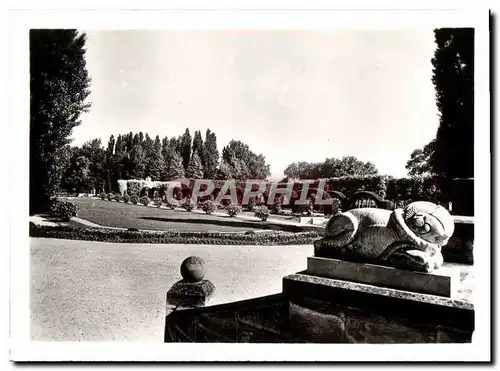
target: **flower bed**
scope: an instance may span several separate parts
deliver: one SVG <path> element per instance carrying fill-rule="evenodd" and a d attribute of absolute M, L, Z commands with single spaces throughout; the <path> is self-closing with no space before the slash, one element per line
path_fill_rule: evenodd
<path fill-rule="evenodd" d="M 67 239 L 93 241 L 127 243 L 195 244 L 230 245 L 300 245 L 311 244 L 320 236 L 315 232 L 276 232 L 242 233 L 200 232 L 184 232 L 174 231 L 158 232 L 136 231 L 115 230 L 99 228 L 77 228 L 66 226 L 58 226 L 54 227 L 44 226 L 38 226 L 30 222 L 30 237 L 37 237 Z"/>

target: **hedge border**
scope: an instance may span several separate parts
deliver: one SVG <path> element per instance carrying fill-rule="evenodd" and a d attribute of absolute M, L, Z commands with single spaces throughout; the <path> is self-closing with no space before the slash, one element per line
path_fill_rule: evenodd
<path fill-rule="evenodd" d="M 265 232 L 189 232 L 171 231 L 161 232 L 116 230 L 101 228 L 78 228 L 67 226 L 40 226 L 30 222 L 29 233 L 30 237 L 37 237 L 91 241 L 125 243 L 183 244 L 237 245 L 306 245 L 311 244 L 321 236 L 315 231 L 298 232 L 285 232 L 281 231 Z"/>

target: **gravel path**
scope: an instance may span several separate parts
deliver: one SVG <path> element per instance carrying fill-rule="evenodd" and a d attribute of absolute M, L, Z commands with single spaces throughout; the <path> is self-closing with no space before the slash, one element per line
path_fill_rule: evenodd
<path fill-rule="evenodd" d="M 281 292 L 282 276 L 306 269 L 306 257 L 313 254 L 313 246 L 237 246 L 122 244 L 52 239 L 31 238 L 31 326 L 32 340 L 55 340 L 74 341 L 109 340 L 162 341 L 165 311 L 165 296 L 167 291 L 180 277 L 179 268 L 182 261 L 190 255 L 197 255 L 206 260 L 208 270 L 207 277 L 216 285 L 215 303 L 223 303 Z"/>

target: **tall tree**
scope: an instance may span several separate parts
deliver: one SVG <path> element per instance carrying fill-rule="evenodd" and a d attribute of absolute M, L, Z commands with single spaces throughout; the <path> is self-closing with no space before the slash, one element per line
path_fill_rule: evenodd
<path fill-rule="evenodd" d="M 239 170 L 235 173 L 233 175 L 241 179 L 245 178 L 262 179 L 266 178 L 270 173 L 270 166 L 266 163 L 265 158 L 262 154 L 258 155 L 251 151 L 250 147 L 241 141 L 231 140 L 228 145 L 223 148 L 222 155 L 223 159 L 231 165 L 233 169 L 241 169 L 241 164 L 245 164 L 246 170 L 246 174 L 242 174 Z"/>
<path fill-rule="evenodd" d="M 132 131 L 131 131 L 127 134 L 126 143 L 126 152 L 130 152 L 133 147 L 134 143 L 134 136 Z"/>
<path fill-rule="evenodd" d="M 142 146 L 146 154 L 146 156 L 151 155 L 153 151 L 154 141 L 149 135 L 150 134 L 146 133 L 144 142 Z"/>
<path fill-rule="evenodd" d="M 86 191 L 90 187 L 89 170 L 90 161 L 85 156 L 81 156 L 75 155 L 72 160 L 70 166 L 68 170 L 68 174 L 66 178 L 66 186 L 69 190 L 73 192 L 80 193 Z"/>
<path fill-rule="evenodd" d="M 147 132 L 145 135 L 144 141 L 142 145 L 144 152 L 146 170 L 145 171 L 145 177 L 149 177 L 153 178 L 151 174 L 149 173 L 151 164 L 149 163 L 152 161 L 153 157 L 154 146 L 154 142 Z"/>
<path fill-rule="evenodd" d="M 130 156 L 131 170 L 131 174 L 133 178 L 138 179 L 145 179 L 146 161 L 145 154 L 143 149 L 141 145 L 135 145 L 132 149 Z"/>
<path fill-rule="evenodd" d="M 185 171 L 182 163 L 182 159 L 180 155 L 172 148 L 171 147 L 169 154 L 169 161 L 166 174 L 168 180 L 176 180 L 184 178 L 185 174 Z"/>
<path fill-rule="evenodd" d="M 201 162 L 201 160 L 197 152 L 194 152 L 190 160 L 190 162 L 187 169 L 186 174 L 187 177 L 193 179 L 202 179 L 204 174 L 203 171 L 203 166 Z"/>
<path fill-rule="evenodd" d="M 224 180 L 232 178 L 233 176 L 232 172 L 233 170 L 230 164 L 224 159 L 222 159 L 216 170 L 215 174 L 215 178 L 218 179 Z"/>
<path fill-rule="evenodd" d="M 319 167 L 319 164 L 310 163 L 302 161 L 303 162 L 293 163 L 288 165 L 284 171 L 284 173 L 287 177 L 292 179 L 299 178 L 306 179 L 313 178 L 313 169 Z"/>
<path fill-rule="evenodd" d="M 410 158 L 407 162 L 405 167 L 407 171 L 409 176 L 427 175 L 432 173 L 432 168 L 435 145 L 435 139 L 430 142 L 422 148 L 417 149 L 412 152 Z"/>
<path fill-rule="evenodd" d="M 323 163 L 310 163 L 306 162 L 292 163 L 285 169 L 284 174 L 289 178 L 312 179 L 336 177 L 349 176 L 356 176 L 360 177 L 378 174 L 378 171 L 373 163 L 369 162 L 364 162 L 353 156 L 346 156 L 340 159 L 334 158 L 327 158 Z"/>
<path fill-rule="evenodd" d="M 132 143 L 132 147 L 130 148 L 132 148 L 136 145 L 140 145 L 141 143 L 141 141 L 138 133 L 134 134 L 134 135 Z"/>
<path fill-rule="evenodd" d="M 84 143 L 78 153 L 80 156 L 84 156 L 88 161 L 88 187 L 103 190 L 106 180 L 105 166 L 106 156 L 106 152 L 103 147 L 101 139 L 95 138 Z M 115 148 L 120 146 L 115 145 Z M 118 148 L 119 152 L 120 154 L 120 148 Z"/>
<path fill-rule="evenodd" d="M 201 133 L 201 131 L 195 131 L 193 139 L 192 153 L 198 153 L 199 156 L 201 161 L 202 165 L 204 165 L 204 145 Z"/>
<path fill-rule="evenodd" d="M 208 179 L 216 178 L 216 172 L 219 161 L 219 152 L 217 147 L 217 143 L 216 134 L 207 129 L 205 138 L 203 155 L 204 177 Z"/>
<path fill-rule="evenodd" d="M 108 144 L 105 155 L 105 170 L 106 188 L 107 193 L 112 191 L 116 172 L 116 159 L 114 155 L 114 150 L 116 142 L 114 135 L 111 135 L 108 141 Z"/>
<path fill-rule="evenodd" d="M 85 53 L 86 35 L 75 30 L 30 30 L 30 171 L 30 214 L 46 211 L 49 205 L 51 198 L 58 190 L 64 170 L 64 165 L 60 159 L 63 155 L 65 146 L 70 143 L 70 136 L 73 128 L 80 124 L 80 116 L 91 106 L 86 100 L 90 93 L 90 80 L 86 66 Z"/>
<path fill-rule="evenodd" d="M 472 178 L 474 174 L 474 28 L 443 28 L 434 31 L 437 46 L 432 63 L 434 67 L 433 72 L 433 81 L 436 91 L 437 106 L 440 113 L 440 122 L 436 137 L 433 168 L 434 173 L 451 178 Z"/>
<path fill-rule="evenodd" d="M 329 178 L 330 177 L 355 176 L 361 177 L 364 176 L 374 175 L 378 174 L 378 171 L 373 163 L 369 162 L 364 162 L 360 160 L 353 156 L 345 156 L 340 159 L 332 158 L 328 158 L 323 164 L 322 168 L 321 177 Z"/>
<path fill-rule="evenodd" d="M 228 145 L 223 148 L 222 152 L 222 156 L 224 160 L 230 163 L 232 158 L 238 158 L 242 160 L 247 163 L 250 161 L 251 155 L 252 153 L 248 145 L 240 141 L 235 140 L 231 140 Z"/>
<path fill-rule="evenodd" d="M 148 173 L 152 180 L 157 181 L 162 180 L 165 173 L 165 162 L 162 153 L 161 154 L 162 147 L 159 136 L 156 136 L 153 146 L 153 150 L 152 151 L 151 156 L 148 162 Z"/>
<path fill-rule="evenodd" d="M 162 140 L 162 146 L 161 151 L 164 158 L 166 158 L 168 153 L 169 147 L 169 141 L 168 137 L 164 137 Z"/>
<path fill-rule="evenodd" d="M 248 170 L 247 177 L 253 179 L 263 179 L 267 178 L 270 174 L 270 165 L 266 163 L 265 155 L 260 154 L 258 155 L 253 155 L 250 160 L 247 166 Z"/>
<path fill-rule="evenodd" d="M 190 160 L 191 154 L 192 139 L 188 128 L 186 128 L 186 130 L 181 140 L 181 150 L 182 162 L 185 169 L 187 169 Z"/>
<path fill-rule="evenodd" d="M 169 148 L 179 153 L 180 155 L 180 151 L 179 138 L 172 137 L 169 141 Z"/>

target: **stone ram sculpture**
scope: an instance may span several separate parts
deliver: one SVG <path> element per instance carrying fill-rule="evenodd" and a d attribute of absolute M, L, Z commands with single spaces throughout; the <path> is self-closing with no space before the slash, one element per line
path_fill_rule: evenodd
<path fill-rule="evenodd" d="M 445 208 L 430 202 L 420 201 L 409 204 L 405 209 L 397 209 L 393 211 L 374 208 L 363 208 L 355 209 L 335 215 L 328 221 L 325 231 L 325 237 L 314 242 L 316 256 L 376 264 L 418 271 L 430 272 L 441 267 L 443 260 L 441 252 L 441 247 L 447 244 L 454 231 L 454 222 L 452 217 Z"/>

